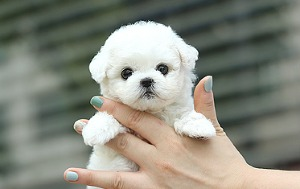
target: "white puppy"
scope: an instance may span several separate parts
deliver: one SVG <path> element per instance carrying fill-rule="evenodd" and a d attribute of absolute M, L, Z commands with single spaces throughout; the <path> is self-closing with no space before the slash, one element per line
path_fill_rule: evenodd
<path fill-rule="evenodd" d="M 208 138 L 215 135 L 215 130 L 210 121 L 206 119 L 203 115 L 194 111 L 192 92 L 193 82 L 196 77 L 193 73 L 195 63 L 198 58 L 198 51 L 193 47 L 185 43 L 171 28 L 164 25 L 152 22 L 137 22 L 135 24 L 124 26 L 112 33 L 90 64 L 89 68 L 93 79 L 100 84 L 101 92 L 103 96 L 123 103 L 135 109 L 148 112 L 163 120 L 175 129 L 178 134 L 196 138 Z M 97 112 L 83 129 L 82 134 L 86 144 L 94 147 L 89 163 L 88 168 L 96 170 L 133 171 L 137 171 L 139 166 L 104 145 L 107 142 L 120 133 L 129 131 L 117 121 L 113 116 L 109 115 L 105 112 Z"/>

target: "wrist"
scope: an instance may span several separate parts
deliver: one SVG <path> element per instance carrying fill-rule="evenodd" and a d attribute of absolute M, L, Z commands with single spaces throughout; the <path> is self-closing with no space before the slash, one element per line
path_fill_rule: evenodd
<path fill-rule="evenodd" d="M 240 186 L 242 187 L 239 187 L 245 189 L 262 188 L 260 187 L 259 186 L 259 181 L 261 176 L 260 175 L 260 169 L 250 166 L 248 166 L 248 169 L 244 172 L 241 184 Z"/>
<path fill-rule="evenodd" d="M 298 171 L 290 171 L 276 170 L 270 169 L 256 168 L 252 168 L 252 170 L 247 179 L 243 188 L 248 189 L 257 188 L 264 189 L 271 188 L 276 189 L 291 188 L 295 188 L 299 186 L 300 186 L 300 172 Z"/>
<path fill-rule="evenodd" d="M 256 168 L 253 167 L 247 164 L 243 164 L 245 165 L 236 166 L 236 169 L 233 170 L 230 176 L 229 174 L 228 177 L 227 181 L 224 182 L 225 186 L 220 183 L 221 186 L 218 188 L 235 189 L 254 189 L 253 184 L 256 179 Z"/>

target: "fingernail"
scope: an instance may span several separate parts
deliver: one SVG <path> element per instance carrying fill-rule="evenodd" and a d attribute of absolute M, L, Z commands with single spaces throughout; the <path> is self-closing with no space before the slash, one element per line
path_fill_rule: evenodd
<path fill-rule="evenodd" d="M 101 108 L 102 104 L 103 106 L 103 101 L 100 97 L 96 96 L 94 96 L 90 101 L 90 103 L 94 106 L 98 108 Z"/>
<path fill-rule="evenodd" d="M 66 176 L 66 180 L 69 181 L 77 181 L 78 179 L 78 174 L 75 172 L 70 172 L 72 171 L 68 172 L 67 172 Z"/>
<path fill-rule="evenodd" d="M 204 84 L 204 88 L 206 92 L 211 92 L 212 90 L 213 84 L 213 80 L 212 76 L 209 76 L 207 80 L 206 80 Z"/>
<path fill-rule="evenodd" d="M 87 126 L 87 123 L 82 121 L 83 120 L 78 120 L 74 123 L 73 128 L 76 130 L 82 130 L 82 129 L 86 124 Z"/>

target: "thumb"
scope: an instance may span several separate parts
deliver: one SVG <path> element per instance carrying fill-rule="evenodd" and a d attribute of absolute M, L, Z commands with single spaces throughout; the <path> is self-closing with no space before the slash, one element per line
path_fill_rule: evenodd
<path fill-rule="evenodd" d="M 210 120 L 213 124 L 215 128 L 218 135 L 221 134 L 225 134 L 218 121 L 217 118 L 215 107 L 213 92 L 212 93 L 213 80 L 212 76 L 207 76 L 202 79 L 199 82 L 195 88 L 194 95 L 194 105 L 195 111 L 201 113 Z"/>

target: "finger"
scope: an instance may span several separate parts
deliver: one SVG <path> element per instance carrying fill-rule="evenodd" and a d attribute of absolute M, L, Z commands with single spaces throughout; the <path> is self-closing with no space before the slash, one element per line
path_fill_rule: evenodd
<path fill-rule="evenodd" d="M 85 169 L 75 168 L 69 168 L 71 169 L 67 169 L 64 173 L 64 179 L 68 182 L 76 184 L 80 184 L 105 188 L 119 188 L 126 189 L 141 188 L 141 186 L 145 186 L 145 175 L 139 172 L 118 172 L 98 171 Z"/>
<path fill-rule="evenodd" d="M 217 132 L 217 134 L 224 134 L 224 132 L 219 123 L 217 119 L 217 117 L 215 107 L 214 98 L 212 88 L 213 84 L 213 80 L 212 76 L 207 76 L 200 80 L 200 81 L 197 85 L 194 92 L 194 103 L 195 109 L 196 111 L 201 113 L 209 119 L 211 120 Z"/>
<path fill-rule="evenodd" d="M 73 127 L 76 132 L 81 135 L 82 134 L 82 130 L 88 122 L 88 120 L 86 119 L 79 119 L 81 120 L 77 120 L 74 124 Z"/>
<path fill-rule="evenodd" d="M 99 111 L 106 111 L 110 114 L 114 116 L 121 124 L 135 131 L 152 144 L 156 145 L 159 142 L 165 139 L 166 134 L 171 132 L 172 129 L 166 125 L 163 121 L 148 113 L 135 110 L 125 105 L 111 100 L 106 98 L 100 97 L 93 97 L 91 100 L 91 104 Z"/>
<path fill-rule="evenodd" d="M 156 148 L 152 145 L 135 136 L 131 134 L 125 133 L 117 135 L 114 139 L 113 139 L 106 143 L 107 146 L 113 149 L 126 157 L 139 165 L 143 166 L 142 167 L 147 165 L 149 161 L 149 154 L 154 154 Z"/>

